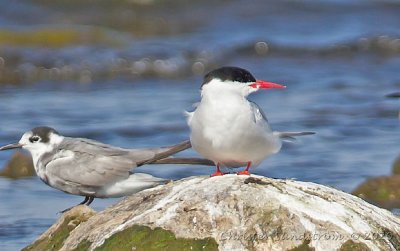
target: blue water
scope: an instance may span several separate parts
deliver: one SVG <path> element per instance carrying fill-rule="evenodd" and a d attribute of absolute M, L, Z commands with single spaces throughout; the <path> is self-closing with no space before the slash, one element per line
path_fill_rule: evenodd
<path fill-rule="evenodd" d="M 13 44 L 0 41 L 0 145 L 17 141 L 25 131 L 39 125 L 52 126 L 64 135 L 90 138 L 118 146 L 135 148 L 168 145 L 187 139 L 189 132 L 183 112 L 192 109 L 192 104 L 199 101 L 199 90 L 204 72 L 222 65 L 235 65 L 248 69 L 258 78 L 285 84 L 288 89 L 261 91 L 249 97 L 263 108 L 274 130 L 299 130 L 316 131 L 317 135 L 300 138 L 297 142 L 285 144 L 281 152 L 264 161 L 254 172 L 262 175 L 316 182 L 349 192 L 369 177 L 390 174 L 392 163 L 399 153 L 399 102 L 384 96 L 400 89 L 400 14 L 400 3 L 396 1 L 331 1 L 254 1 L 250 4 L 244 1 L 196 1 L 189 3 L 169 1 L 163 4 L 142 5 L 133 3 L 103 4 L 88 7 L 89 3 L 75 4 L 67 2 L 58 5 L 47 1 L 21 1 L 16 5 L 0 0 L 0 31 L 41 31 L 47 29 L 76 31 L 83 37 L 66 45 L 56 46 L 43 43 Z M 1 250 L 18 250 L 33 241 L 59 217 L 58 211 L 80 202 L 82 198 L 62 193 L 49 187 L 35 177 L 16 180 L 0 178 L 0 236 Z M 212 167 L 183 166 L 146 166 L 139 169 L 160 177 L 176 179 L 194 175 L 207 175 L 214 171 Z M 95 210 L 100 210 L 120 199 L 97 199 L 92 205 Z M 105 37 L 98 41 L 90 36 L 92 29 L 101 29 Z M 13 152 L 0 152 L 0 166 L 4 166 Z M 180 154 L 186 156 L 197 155 L 192 150 Z"/>

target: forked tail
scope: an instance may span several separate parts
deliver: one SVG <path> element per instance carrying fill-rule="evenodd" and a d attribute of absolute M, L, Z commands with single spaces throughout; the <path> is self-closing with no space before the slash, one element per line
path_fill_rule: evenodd
<path fill-rule="evenodd" d="M 137 167 L 141 166 L 142 165 L 154 163 L 156 161 L 170 156 L 176 153 L 180 152 L 189 148 L 191 148 L 191 145 L 190 140 L 185 140 L 187 141 L 184 141 L 175 145 L 164 147 L 157 149 L 152 149 L 155 153 L 154 157 L 141 162 L 139 162 L 137 163 Z"/>
<path fill-rule="evenodd" d="M 210 160 L 206 159 L 199 158 L 183 157 L 169 157 L 176 153 L 177 153 L 192 147 L 191 146 L 190 139 L 182 142 L 175 145 L 170 146 L 152 150 L 157 152 L 154 157 L 150 159 L 137 163 L 137 167 L 147 164 L 178 164 L 195 165 L 199 165 L 214 166 L 214 162 Z"/>
<path fill-rule="evenodd" d="M 314 132 L 280 132 L 274 131 L 273 134 L 284 140 L 296 140 L 295 137 L 297 136 L 301 136 L 317 134 Z"/>

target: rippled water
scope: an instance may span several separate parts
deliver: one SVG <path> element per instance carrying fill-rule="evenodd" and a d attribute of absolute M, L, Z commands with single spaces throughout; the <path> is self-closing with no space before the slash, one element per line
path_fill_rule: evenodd
<path fill-rule="evenodd" d="M 189 133 L 183 113 L 199 100 L 199 88 L 202 76 L 206 71 L 221 65 L 235 65 L 249 69 L 256 77 L 285 84 L 288 89 L 260 92 L 250 97 L 265 110 L 274 130 L 315 130 L 318 135 L 302 138 L 294 143 L 286 144 L 280 153 L 263 162 L 253 173 L 276 177 L 284 177 L 323 184 L 350 191 L 368 177 L 389 174 L 392 162 L 399 152 L 399 104 L 396 100 L 384 98 L 386 94 L 400 90 L 400 27 L 400 3 L 396 1 L 254 1 L 250 4 L 244 1 L 193 1 L 189 4 L 184 1 L 119 1 L 113 4 L 102 0 L 94 6 L 91 0 L 77 5 L 66 2 L 43 1 L 20 1 L 14 5 L 0 1 L 0 145 L 16 141 L 27 130 L 38 125 L 48 125 L 69 136 L 86 137 L 125 147 L 142 147 L 168 145 L 186 139 Z M 0 178 L 0 240 L 3 250 L 17 250 L 27 245 L 52 224 L 58 216 L 56 212 L 79 202 L 82 198 L 65 194 L 48 187 L 36 178 L 13 180 Z M 140 168 L 157 176 L 176 179 L 193 175 L 207 175 L 214 170 L 210 167 L 149 166 Z M 98 199 L 92 205 L 97 211 L 119 199 L 105 200 Z M 0 167 L 8 161 L 13 152 L 0 152 Z M 181 155 L 196 155 L 192 150 Z"/>

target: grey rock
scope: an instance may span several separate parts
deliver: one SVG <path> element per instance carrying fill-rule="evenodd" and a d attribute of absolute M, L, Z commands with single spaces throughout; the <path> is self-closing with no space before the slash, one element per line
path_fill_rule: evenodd
<path fill-rule="evenodd" d="M 263 250 L 400 250 L 400 220 L 390 212 L 372 205 L 355 196 L 319 184 L 290 180 L 272 179 L 255 175 L 249 176 L 226 175 L 221 177 L 191 177 L 143 191 L 131 196 L 93 216 L 73 229 L 64 241 L 60 250 L 72 250 L 84 247 L 89 250 L 113 248 L 117 250 L 147 250 L 143 245 L 151 245 L 153 235 L 165 230 L 161 236 L 171 235 L 171 242 L 165 241 L 159 250 L 173 250 L 177 248 L 177 240 L 182 240 L 182 250 Z M 202 248 L 196 249 L 196 242 L 184 243 L 183 240 L 202 240 Z M 144 229 L 146 233 L 138 241 L 138 233 Z M 131 245 L 123 248 L 117 245 Z"/>

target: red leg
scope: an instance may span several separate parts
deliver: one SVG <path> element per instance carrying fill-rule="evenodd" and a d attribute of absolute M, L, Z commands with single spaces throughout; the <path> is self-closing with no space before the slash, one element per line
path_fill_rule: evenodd
<path fill-rule="evenodd" d="M 211 174 L 210 177 L 219 176 L 221 176 L 225 174 L 221 172 L 220 169 L 219 163 L 217 163 L 216 169 L 217 169 L 215 173 Z"/>
<path fill-rule="evenodd" d="M 237 175 L 250 175 L 249 169 L 251 165 L 252 162 L 250 160 L 247 164 L 247 166 L 245 170 L 243 171 L 238 172 Z"/>

